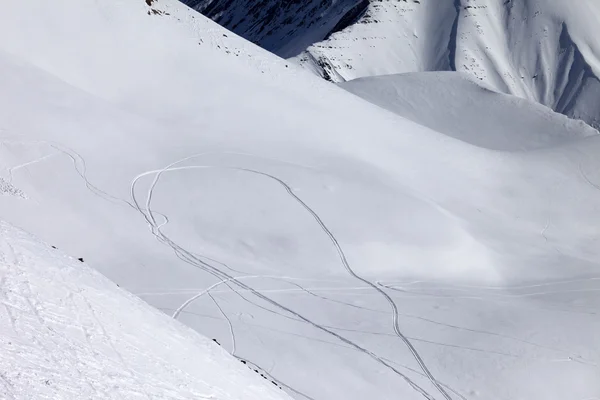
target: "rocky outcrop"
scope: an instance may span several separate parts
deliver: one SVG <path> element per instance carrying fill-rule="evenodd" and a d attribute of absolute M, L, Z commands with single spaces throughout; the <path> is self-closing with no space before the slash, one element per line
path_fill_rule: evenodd
<path fill-rule="evenodd" d="M 598 35 L 597 20 L 600 16 L 600 4 L 594 0 L 581 0 L 576 3 L 567 3 L 561 0 L 311 0 L 301 2 L 286 0 L 182 0 L 189 5 L 241 36 L 284 58 L 290 58 L 326 80 L 342 82 L 362 77 L 424 71 L 461 71 L 469 74 L 482 83 L 498 91 L 538 102 L 570 117 L 581 119 L 598 128 L 600 123 L 600 43 L 596 39 Z"/>
<path fill-rule="evenodd" d="M 354 22 L 360 14 L 368 5 L 368 0 L 308 0 L 304 1 L 278 0 L 181 0 L 186 4 L 230 30 L 272 52 L 285 58 L 295 56 L 312 44 L 328 37 L 331 33 L 345 28 Z"/>

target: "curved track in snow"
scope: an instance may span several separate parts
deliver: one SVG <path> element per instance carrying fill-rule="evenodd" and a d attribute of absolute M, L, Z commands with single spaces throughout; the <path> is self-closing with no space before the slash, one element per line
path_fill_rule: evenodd
<path fill-rule="evenodd" d="M 222 166 L 200 165 L 185 166 L 177 167 L 177 165 L 192 159 L 200 157 L 205 154 L 196 154 L 170 164 L 161 170 L 148 171 L 135 177 L 131 185 L 131 198 L 139 212 L 144 216 L 154 235 L 174 249 L 178 253 L 186 254 L 187 252 L 162 233 L 155 220 L 151 207 L 153 191 L 163 173 L 181 170 L 198 169 L 225 169 L 246 172 L 265 177 L 276 182 L 285 189 L 287 193 L 313 217 L 323 231 L 329 238 L 336 250 L 340 260 L 347 272 L 354 278 L 371 287 L 382 295 L 390 305 L 393 315 L 393 326 L 395 334 L 404 342 L 425 375 L 446 400 L 452 400 L 452 398 L 433 375 L 412 343 L 402 332 L 399 325 L 399 312 L 395 302 L 381 287 L 357 274 L 351 267 L 339 242 L 317 213 L 295 194 L 292 188 L 285 182 L 279 178 L 267 173 L 247 168 Z M 407 377 L 376 355 L 336 333 L 324 327 L 309 320 L 303 316 L 267 297 L 243 283 L 236 278 L 217 270 L 217 273 L 225 276 L 225 280 L 212 286 L 230 281 L 250 291 L 257 296 L 270 303 L 289 312 L 317 328 L 335 336 L 346 343 L 366 353 L 401 376 L 416 390 L 428 399 L 434 398 Z M 141 208 L 135 194 L 135 187 L 139 179 L 149 175 L 155 175 L 147 195 L 145 207 L 147 214 Z M 211 287 L 186 301 L 174 314 L 174 318 L 190 303 L 212 289 Z M 215 268 L 202 261 L 202 264 L 211 269 Z"/>

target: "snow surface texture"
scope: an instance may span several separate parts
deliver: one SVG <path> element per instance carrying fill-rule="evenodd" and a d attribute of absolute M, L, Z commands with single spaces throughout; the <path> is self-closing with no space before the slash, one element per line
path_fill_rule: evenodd
<path fill-rule="evenodd" d="M 469 75 L 455 72 L 424 72 L 362 78 L 339 84 L 345 89 L 373 103 L 427 127 L 472 144 L 489 149 L 512 151 L 540 149 L 568 143 L 576 139 L 599 135 L 597 131 L 581 121 L 570 119 L 543 106 L 527 100 L 493 91 L 480 85 L 479 81 Z"/>
<path fill-rule="evenodd" d="M 581 400 L 599 397 L 600 323 L 597 313 L 600 302 L 600 140 L 574 125 L 558 140 L 527 142 L 534 151 L 500 152 L 454 139 L 452 130 L 435 131 L 362 100 L 249 43 L 175 1 L 112 0 L 64 0 L 60 2 L 10 0 L 0 14 L 0 217 L 85 261 L 125 289 L 210 338 L 215 338 L 230 352 L 298 399 L 392 399 Z M 455 86 L 485 100 L 485 93 L 457 82 Z M 496 121 L 491 111 L 479 114 L 479 126 Z M 556 118 L 542 111 L 539 118 Z"/>
<path fill-rule="evenodd" d="M 362 77 L 410 72 L 455 70 L 467 73 L 499 91 L 538 102 L 572 118 L 581 119 L 596 128 L 600 127 L 600 47 L 598 28 L 600 17 L 600 2 L 593 0 L 581 0 L 573 2 L 558 0 L 437 0 L 407 1 L 386 0 L 371 2 L 367 10 L 355 24 L 310 47 L 295 59 L 302 65 L 329 80 L 340 82 Z"/>
<path fill-rule="evenodd" d="M 288 397 L 271 383 L 267 386 L 249 368 L 233 358 L 217 345 L 178 323 L 117 286 L 81 262 L 0 221 L 0 322 L 0 399 L 110 399 L 114 398 L 137 399 L 283 399 Z"/>

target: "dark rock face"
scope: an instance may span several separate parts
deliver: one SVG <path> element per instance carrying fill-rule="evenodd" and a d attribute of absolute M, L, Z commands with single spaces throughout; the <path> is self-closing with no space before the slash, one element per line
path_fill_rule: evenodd
<path fill-rule="evenodd" d="M 332 33 L 343 29 L 354 22 L 362 14 L 369 4 L 369 0 L 235 0 L 181 0 L 186 4 L 223 26 L 239 35 L 284 58 L 295 56 L 314 43 L 323 40 Z"/>
<path fill-rule="evenodd" d="M 590 45 L 580 38 L 573 38 L 563 17 L 547 0 L 514 1 L 510 0 L 201 0 L 181 0 L 229 30 L 284 58 L 290 58 L 326 80 L 340 82 L 368 76 L 425 71 L 461 71 L 502 92 L 536 101 L 572 118 L 581 119 L 596 128 L 600 128 L 600 81 L 592 66 L 598 65 L 598 56 L 589 51 Z M 598 0 L 581 0 L 577 4 L 582 8 Z"/>
<path fill-rule="evenodd" d="M 369 0 L 362 0 L 352 8 L 346 12 L 343 16 L 333 28 L 331 32 L 329 32 L 325 38 L 326 39 L 332 34 L 343 30 L 355 23 L 359 20 L 362 15 L 366 13 L 369 5 Z"/>

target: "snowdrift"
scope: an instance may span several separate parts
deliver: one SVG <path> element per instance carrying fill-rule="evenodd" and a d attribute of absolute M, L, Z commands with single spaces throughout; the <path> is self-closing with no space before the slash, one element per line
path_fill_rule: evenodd
<path fill-rule="evenodd" d="M 413 73 L 385 76 L 362 78 L 340 84 L 341 87 L 373 103 L 419 124 L 474 145 L 492 150 L 515 151 L 532 150 L 569 144 L 582 138 L 597 136 L 599 132 L 581 121 L 573 120 L 554 112 L 545 106 L 520 98 L 496 92 L 480 85 L 479 81 L 466 74 L 451 72 L 432 72 L 428 73 Z"/>

